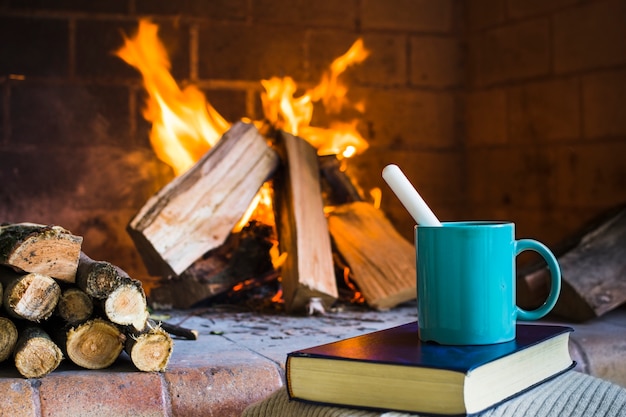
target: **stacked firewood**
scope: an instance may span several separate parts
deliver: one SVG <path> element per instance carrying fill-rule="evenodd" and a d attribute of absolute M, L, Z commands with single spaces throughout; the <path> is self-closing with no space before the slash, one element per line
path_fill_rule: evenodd
<path fill-rule="evenodd" d="M 145 293 L 141 284 L 115 265 L 104 261 L 95 261 L 81 251 L 82 239 L 59 226 L 47 226 L 29 223 L 16 223 L 0 225 L 0 301 L 2 305 L 0 316 L 0 361 L 13 360 L 19 373 L 28 378 L 38 378 L 46 375 L 58 367 L 64 357 L 85 369 L 101 369 L 112 365 L 124 349 L 137 369 L 143 371 L 161 371 L 165 369 L 173 349 L 173 342 L 168 332 L 149 318 Z"/>

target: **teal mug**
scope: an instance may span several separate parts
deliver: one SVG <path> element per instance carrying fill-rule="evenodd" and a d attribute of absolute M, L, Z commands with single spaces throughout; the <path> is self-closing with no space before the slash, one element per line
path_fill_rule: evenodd
<path fill-rule="evenodd" d="M 479 221 L 475 222 L 444 222 L 441 227 L 416 226 L 415 232 L 417 259 L 419 339 L 447 345 L 480 345 L 506 342 L 515 339 L 516 320 L 537 320 L 549 313 L 557 302 L 561 286 L 561 275 L 558 263 L 552 252 L 540 242 L 530 239 L 516 240 L 514 222 Z M 531 312 L 516 306 L 516 274 L 515 259 L 518 254 L 530 249 L 541 255 L 547 263 L 551 278 L 551 290 L 544 304 Z"/>

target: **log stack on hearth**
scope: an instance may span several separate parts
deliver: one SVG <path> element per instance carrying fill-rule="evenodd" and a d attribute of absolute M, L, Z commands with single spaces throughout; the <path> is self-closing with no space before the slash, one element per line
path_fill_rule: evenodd
<path fill-rule="evenodd" d="M 13 359 L 19 373 L 28 378 L 40 378 L 56 369 L 64 357 L 85 369 L 101 369 L 110 366 L 124 349 L 138 369 L 144 371 L 163 371 L 174 347 L 169 334 L 149 318 L 145 294 L 140 282 L 131 278 L 121 269 L 107 262 L 92 260 L 81 251 L 82 239 L 59 226 L 50 226 L 28 223 L 0 225 L 0 302 L 2 306 L 0 317 L 0 361 Z"/>
<path fill-rule="evenodd" d="M 376 309 L 388 309 L 416 297 L 415 254 L 413 246 L 396 231 L 382 211 L 363 198 L 355 185 L 341 168 L 336 156 L 319 156 L 315 148 L 303 139 L 280 130 L 261 133 L 254 125 L 237 121 L 222 137 L 190 170 L 176 178 L 151 198 L 129 223 L 128 230 L 150 273 L 161 278 L 159 285 L 151 291 L 150 299 L 160 306 L 188 308 L 206 299 L 228 291 L 250 280 L 279 276 L 287 312 L 303 311 L 313 298 L 329 308 L 338 297 L 338 280 L 344 280 L 343 272 L 337 273 L 339 264 L 349 267 L 349 275 L 369 306 Z M 272 192 L 273 224 L 253 221 L 239 231 L 234 231 L 261 188 L 269 182 Z M 280 256 L 269 256 L 273 240 L 277 240 Z M 246 267 L 258 264 L 258 269 Z"/>

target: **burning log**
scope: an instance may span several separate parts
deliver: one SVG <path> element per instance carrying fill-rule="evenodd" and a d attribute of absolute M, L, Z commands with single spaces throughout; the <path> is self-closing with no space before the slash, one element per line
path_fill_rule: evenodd
<path fill-rule="evenodd" d="M 47 276 L 35 273 L 20 274 L 6 267 L 0 267 L 0 281 L 4 287 L 3 296 L 3 306 L 6 312 L 14 317 L 36 322 L 49 318 L 53 313 L 61 294 L 61 289 L 54 279 Z"/>
<path fill-rule="evenodd" d="M 9 358 L 13 351 L 18 339 L 18 331 L 13 321 L 8 318 L 4 317 L 0 317 L 0 362 L 1 362 Z"/>
<path fill-rule="evenodd" d="M 562 291 L 553 312 L 562 317 L 577 321 L 583 321 L 600 316 L 626 302 L 626 281 L 623 274 L 626 269 L 626 206 L 622 206 L 602 214 L 596 219 L 584 226 L 559 249 L 555 249 L 562 274 Z M 545 265 L 532 267 L 520 273 L 518 286 L 521 290 L 518 296 L 520 303 L 530 308 L 542 302 L 549 291 L 549 272 Z"/>
<path fill-rule="evenodd" d="M 207 152 L 190 170 L 175 179 L 151 198 L 131 221 L 127 229 L 151 274 L 158 275 L 179 275 L 204 254 L 223 243 L 249 207 L 263 183 L 272 175 L 278 163 L 278 157 L 253 125 L 238 122 L 227 131 L 216 145 Z"/>
<path fill-rule="evenodd" d="M 244 227 L 241 231 L 231 234 L 224 244 L 204 255 L 181 274 L 179 279 L 172 279 L 162 282 L 150 292 L 150 298 L 153 305 L 164 306 L 185 309 L 231 290 L 241 282 L 264 275 L 273 270 L 273 265 L 269 251 L 273 245 L 272 239 L 274 239 L 272 226 L 253 221 Z"/>
<path fill-rule="evenodd" d="M 139 370 L 147 372 L 161 371 L 165 370 L 169 361 L 174 345 L 172 339 L 166 330 L 152 321 L 149 321 L 146 327 L 140 332 L 135 332 L 127 334 L 126 342 L 124 348 L 133 363 Z"/>
<path fill-rule="evenodd" d="M 328 216 L 328 224 L 331 235 L 338 251 L 352 270 L 354 280 L 369 306 L 381 310 L 392 308 L 399 304 L 416 298 L 416 268 L 414 247 L 399 234 L 380 210 L 365 202 L 355 202 L 336 207 Z"/>
<path fill-rule="evenodd" d="M 93 319 L 70 329 L 60 335 L 60 344 L 64 349 L 67 356 L 73 363 L 87 369 L 101 369 L 109 367 L 119 356 L 122 350 L 125 339 L 125 335 L 119 330 L 117 326 L 107 321 L 100 319 Z"/>
<path fill-rule="evenodd" d="M 27 378 L 39 378 L 44 376 L 56 369 L 61 362 L 63 358 L 62 352 L 57 345 L 43 329 L 37 326 L 31 326 L 22 330 L 15 347 L 14 357 L 15 365 L 19 373 Z"/>
<path fill-rule="evenodd" d="M 75 278 L 82 241 L 82 237 L 72 235 L 70 232 L 58 226 L 47 226 L 31 223 L 15 223 L 0 226 L 0 263 L 21 271 L 41 274 L 52 277 L 58 280 L 73 283 Z"/>
<path fill-rule="evenodd" d="M 276 219 L 280 250 L 287 253 L 287 258 L 282 267 L 282 277 L 283 295 L 287 311 L 303 310 L 311 298 L 317 297 L 321 298 L 325 306 L 329 307 L 338 296 L 331 246 L 321 193 L 319 168 L 316 150 L 304 140 L 282 131 L 278 140 L 283 166 L 274 182 Z"/>

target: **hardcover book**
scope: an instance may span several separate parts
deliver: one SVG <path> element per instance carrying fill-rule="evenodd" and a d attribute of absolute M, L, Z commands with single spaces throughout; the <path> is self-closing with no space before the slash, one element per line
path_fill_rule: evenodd
<path fill-rule="evenodd" d="M 568 348 L 569 335 L 573 328 L 563 326 L 530 324 L 517 324 L 517 338 L 512 341 L 493 345 L 447 346 L 419 341 L 417 321 L 391 328 L 289 353 L 286 365 L 287 388 L 290 398 L 312 402 L 353 407 L 445 415 L 469 415 L 481 412 L 574 367 Z"/>

